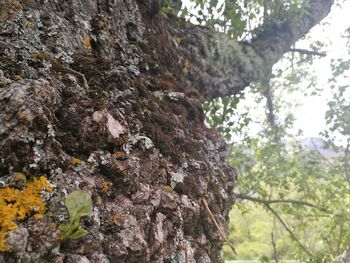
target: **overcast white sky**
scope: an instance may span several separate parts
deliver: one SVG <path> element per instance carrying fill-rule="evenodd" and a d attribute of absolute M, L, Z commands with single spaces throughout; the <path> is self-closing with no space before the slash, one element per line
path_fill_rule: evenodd
<path fill-rule="evenodd" d="M 312 137 L 317 136 L 319 132 L 323 131 L 326 127 L 324 116 L 325 112 L 327 109 L 327 101 L 331 96 L 331 91 L 327 82 L 327 80 L 331 77 L 330 64 L 331 59 L 343 58 L 347 54 L 346 39 L 340 37 L 345 31 L 346 28 L 350 26 L 349 22 L 350 8 L 350 1 L 345 1 L 341 7 L 334 6 L 329 16 L 324 21 L 330 23 L 327 25 L 323 25 L 324 23 L 313 28 L 309 34 L 313 39 L 322 41 L 331 41 L 331 45 L 325 48 L 327 55 L 326 57 L 318 59 L 314 64 L 315 70 L 318 73 L 319 83 L 323 90 L 322 94 L 320 96 L 306 97 L 301 97 L 302 106 L 296 111 L 295 115 L 297 119 L 295 125 L 295 127 L 303 130 L 306 137 Z M 299 46 L 304 45 L 303 41 L 300 41 Z M 349 77 L 349 83 L 350 81 L 350 75 Z"/>

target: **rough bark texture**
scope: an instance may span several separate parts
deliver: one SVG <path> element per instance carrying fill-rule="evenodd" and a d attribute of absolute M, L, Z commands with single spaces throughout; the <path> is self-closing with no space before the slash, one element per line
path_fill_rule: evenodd
<path fill-rule="evenodd" d="M 269 38 L 264 35 L 263 42 L 256 41 L 251 44 L 241 44 L 209 29 L 193 26 L 176 17 L 160 15 L 158 1 L 110 0 L 74 0 L 68 1 L 0 0 L 0 179 L 3 186 L 21 187 L 15 179 L 18 172 L 24 173 L 29 178 L 45 175 L 54 186 L 54 192 L 46 195 L 47 211 L 43 219 L 34 219 L 29 214 L 26 220 L 18 222 L 18 227 L 7 235 L 7 242 L 12 250 L 0 254 L 0 262 L 75 262 L 186 262 L 219 262 L 222 242 L 216 228 L 207 215 L 200 201 L 203 197 L 208 201 L 210 208 L 223 227 L 227 227 L 228 213 L 233 202 L 233 190 L 236 174 L 226 163 L 226 145 L 214 131 L 205 127 L 201 102 L 215 97 L 235 93 L 263 75 L 265 65 L 271 67 L 286 50 L 270 47 L 278 53 L 260 50 Z M 63 204 L 66 194 L 77 189 L 88 191 L 92 196 L 94 207 L 93 214 L 83 219 L 81 223 L 91 234 L 78 240 L 60 240 L 58 225 L 67 222 L 68 216 Z M 300 37 L 301 33 L 287 40 L 286 46 Z M 316 1 L 327 14 L 328 7 L 321 1 Z M 313 24 L 304 22 L 310 28 L 322 18 L 314 17 Z"/>

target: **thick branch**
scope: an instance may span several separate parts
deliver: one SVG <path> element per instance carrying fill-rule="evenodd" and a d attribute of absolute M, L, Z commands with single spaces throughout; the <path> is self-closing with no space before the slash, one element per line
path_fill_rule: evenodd
<path fill-rule="evenodd" d="M 263 59 L 267 67 L 272 67 L 281 57 L 284 53 L 288 52 L 293 44 L 302 37 L 313 27 L 320 22 L 323 18 L 327 16 L 333 3 L 333 0 L 310 0 L 304 2 L 304 5 L 296 12 L 292 10 L 290 14 L 286 14 L 287 20 L 279 25 L 277 24 L 266 23 L 261 28 L 261 33 L 256 37 L 252 43 L 254 49 Z"/>
<path fill-rule="evenodd" d="M 280 59 L 283 54 L 289 51 L 293 43 L 305 35 L 312 27 L 318 23 L 328 14 L 333 3 L 333 0 L 305 0 L 306 2 L 303 9 L 291 11 L 290 18 L 282 23 L 278 22 L 274 24 L 269 21 L 262 25 L 260 32 L 257 36 L 251 43 L 239 42 L 224 34 L 205 27 L 196 26 L 177 18 L 172 18 L 168 21 L 169 29 L 174 40 L 181 40 L 178 47 L 183 53 L 180 62 L 188 65 L 185 61 L 190 62 L 190 69 L 186 68 L 189 72 L 189 77 L 198 89 L 201 96 L 200 100 L 209 100 L 217 97 L 221 97 L 236 94 L 242 90 L 253 81 L 263 80 L 271 70 L 273 65 Z"/>

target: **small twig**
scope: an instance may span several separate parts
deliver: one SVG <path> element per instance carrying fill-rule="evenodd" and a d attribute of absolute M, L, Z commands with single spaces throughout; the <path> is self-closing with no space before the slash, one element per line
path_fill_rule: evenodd
<path fill-rule="evenodd" d="M 318 56 L 323 57 L 327 56 L 327 54 L 323 52 L 319 52 L 311 50 L 302 49 L 296 48 L 292 48 L 288 51 L 293 52 L 297 52 L 301 54 L 311 55 L 315 55 Z"/>
<path fill-rule="evenodd" d="M 326 208 L 315 205 L 304 201 L 289 199 L 285 199 L 267 200 L 249 196 L 243 194 L 235 193 L 235 197 L 239 199 L 242 199 L 251 201 L 264 204 L 283 203 L 291 204 L 302 205 L 314 208 L 326 213 L 330 214 L 331 212 L 326 209 Z M 220 167 L 217 167 L 222 176 L 226 176 Z"/>
<path fill-rule="evenodd" d="M 89 86 L 84 74 L 82 74 L 82 73 L 72 69 L 68 67 L 66 67 L 61 64 L 55 60 L 52 60 L 51 62 L 54 69 L 58 71 L 63 72 L 70 73 L 75 75 L 81 77 L 81 78 L 83 82 L 83 86 L 87 91 L 89 90 Z"/>
<path fill-rule="evenodd" d="M 304 58 L 294 63 L 292 63 L 292 66 L 289 66 L 282 70 L 276 75 L 274 75 L 274 78 L 280 77 L 283 73 L 290 69 L 294 70 L 293 69 L 293 66 L 296 65 L 298 65 L 306 61 L 309 58 Z"/>
<path fill-rule="evenodd" d="M 265 206 L 278 220 L 290 235 L 293 240 L 297 243 L 302 250 L 312 258 L 314 258 L 314 257 L 306 248 L 299 240 L 288 226 L 275 210 L 268 204 L 266 203 L 264 203 Z"/>
<path fill-rule="evenodd" d="M 217 168 L 223 177 L 226 177 L 226 175 L 220 167 L 217 167 Z"/>
<path fill-rule="evenodd" d="M 235 193 L 236 198 L 240 199 L 247 200 L 259 203 L 266 204 L 280 203 L 291 204 L 307 206 L 313 208 L 314 208 L 326 213 L 330 214 L 332 213 L 325 208 L 303 201 L 291 199 L 273 199 L 267 200 L 249 196 L 242 194 L 237 193 L 236 195 Z"/>
<path fill-rule="evenodd" d="M 222 229 L 219 225 L 219 224 L 216 220 L 208 205 L 207 200 L 206 202 L 205 198 L 202 198 L 201 200 L 209 216 L 213 222 L 217 229 L 221 238 L 225 241 L 231 249 L 236 256 L 237 254 L 237 253 L 235 249 L 231 243 L 229 241 L 227 237 Z"/>
<path fill-rule="evenodd" d="M 322 159 L 326 162 L 333 168 L 334 168 L 334 164 L 320 152 L 319 148 L 318 148 L 313 139 L 311 139 L 311 142 L 314 148 Z"/>
<path fill-rule="evenodd" d="M 271 233 L 271 239 L 273 250 L 273 258 L 274 256 L 275 263 L 278 263 L 279 262 L 277 249 L 276 242 L 276 219 L 274 216 L 273 221 L 273 229 Z"/>
<path fill-rule="evenodd" d="M 63 69 L 73 74 L 77 75 L 81 77 L 83 81 L 83 85 L 86 90 L 89 90 L 89 86 L 84 74 L 81 73 L 72 69 L 67 67 L 63 67 Z"/>
<path fill-rule="evenodd" d="M 276 139 L 279 128 L 276 122 L 275 107 L 274 109 L 273 93 L 272 88 L 270 83 L 271 79 L 271 72 L 262 82 L 263 87 L 265 90 L 263 94 L 266 99 L 266 105 L 267 109 L 266 113 L 266 117 L 272 131 Z"/>
<path fill-rule="evenodd" d="M 350 186 L 350 182 L 349 165 L 349 157 L 348 159 L 350 146 L 350 141 L 348 138 L 347 142 L 347 146 L 346 146 L 343 164 L 344 171 L 346 180 Z"/>

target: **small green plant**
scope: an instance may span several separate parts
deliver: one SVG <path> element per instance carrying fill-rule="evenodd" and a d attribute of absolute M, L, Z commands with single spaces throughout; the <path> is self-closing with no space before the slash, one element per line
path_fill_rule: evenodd
<path fill-rule="evenodd" d="M 70 220 L 68 224 L 61 224 L 59 227 L 62 235 L 62 239 L 69 239 L 67 238 L 75 239 L 86 236 L 89 233 L 81 227 L 79 223 L 81 217 L 90 215 L 92 211 L 92 201 L 90 196 L 86 191 L 76 190 L 68 195 L 65 201 L 65 205 L 68 211 Z"/>

